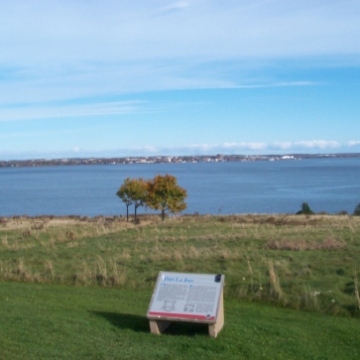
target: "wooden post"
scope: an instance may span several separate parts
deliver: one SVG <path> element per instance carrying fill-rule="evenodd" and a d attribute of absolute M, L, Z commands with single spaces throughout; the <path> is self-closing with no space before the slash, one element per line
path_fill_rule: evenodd
<path fill-rule="evenodd" d="M 165 331 L 169 326 L 170 325 L 170 321 L 158 320 L 151 320 L 149 321 L 150 325 L 150 329 L 151 333 L 159 335 Z"/>
<path fill-rule="evenodd" d="M 220 297 L 219 302 L 218 315 L 216 321 L 217 322 L 213 324 L 209 324 L 208 329 L 209 335 L 212 337 L 216 338 L 218 334 L 221 330 L 224 324 L 224 315 L 223 296 L 223 289 L 221 289 Z"/>

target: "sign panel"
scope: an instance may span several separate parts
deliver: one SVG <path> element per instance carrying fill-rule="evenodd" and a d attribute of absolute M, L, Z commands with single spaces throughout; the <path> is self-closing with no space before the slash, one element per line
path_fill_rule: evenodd
<path fill-rule="evenodd" d="M 220 297 L 224 280 L 224 276 L 217 274 L 197 274 L 169 272 L 160 272 L 157 281 L 156 287 L 154 291 L 147 315 L 148 319 L 157 319 L 193 321 L 200 321 L 208 323 L 212 323 L 216 322 Z"/>

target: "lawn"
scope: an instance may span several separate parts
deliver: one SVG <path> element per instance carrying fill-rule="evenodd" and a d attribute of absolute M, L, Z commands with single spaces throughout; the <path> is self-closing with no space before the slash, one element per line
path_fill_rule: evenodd
<path fill-rule="evenodd" d="M 287 359 L 358 359 L 360 355 L 360 319 L 286 309 L 275 306 L 230 299 L 225 299 L 225 326 L 216 339 L 209 338 L 206 326 L 189 324 L 173 323 L 164 335 L 158 336 L 150 333 L 146 314 L 152 291 L 97 287 L 91 287 L 13 282 L 0 282 L 0 358 L 4 360 L 29 359 Z"/>

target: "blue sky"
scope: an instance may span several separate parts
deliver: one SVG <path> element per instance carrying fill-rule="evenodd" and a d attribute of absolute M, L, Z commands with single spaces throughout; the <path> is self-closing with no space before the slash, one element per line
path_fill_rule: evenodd
<path fill-rule="evenodd" d="M 0 160 L 38 158 L 212 154 L 268 154 L 360 152 L 360 0 L 192 0 L 182 1 L 160 0 L 122 0 L 0 0 Z"/>

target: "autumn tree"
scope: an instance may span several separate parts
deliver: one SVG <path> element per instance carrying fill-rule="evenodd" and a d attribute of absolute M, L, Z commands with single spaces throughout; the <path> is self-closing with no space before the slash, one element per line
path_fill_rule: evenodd
<path fill-rule="evenodd" d="M 141 178 L 137 179 L 132 179 L 131 186 L 131 194 L 133 201 L 135 209 L 134 208 L 135 222 L 137 221 L 137 210 L 139 206 L 143 206 L 145 203 L 147 196 L 147 184 L 145 180 Z"/>
<path fill-rule="evenodd" d="M 164 220 L 166 211 L 173 213 L 180 212 L 184 210 L 187 206 L 184 201 L 187 195 L 186 190 L 182 188 L 177 184 L 177 180 L 174 176 L 166 174 L 166 176 L 158 175 L 153 179 L 147 181 L 147 192 L 146 205 L 153 209 L 161 211 L 162 220 Z"/>
<path fill-rule="evenodd" d="M 134 204 L 135 210 L 134 212 L 135 216 L 135 222 L 137 219 L 137 210 L 139 206 L 143 206 L 145 202 L 146 198 L 147 190 L 147 184 L 144 179 L 140 178 L 141 179 L 136 179 L 126 178 L 121 186 L 117 192 L 116 195 L 120 197 L 125 204 L 127 209 L 127 220 L 128 222 L 129 210 L 129 206 Z"/>
<path fill-rule="evenodd" d="M 126 178 L 121 186 L 117 192 L 116 195 L 121 198 L 121 200 L 125 203 L 127 211 L 127 220 L 128 222 L 129 211 L 129 207 L 133 202 L 130 191 L 129 191 L 131 179 L 130 178 Z"/>

